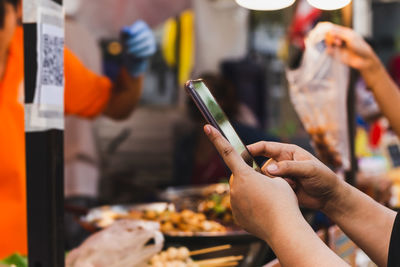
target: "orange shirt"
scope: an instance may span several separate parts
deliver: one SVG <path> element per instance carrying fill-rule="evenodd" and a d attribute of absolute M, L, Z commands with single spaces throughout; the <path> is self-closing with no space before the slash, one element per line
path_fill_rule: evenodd
<path fill-rule="evenodd" d="M 0 82 L 0 259 L 15 252 L 27 254 L 27 233 L 25 163 L 25 144 L 23 98 L 23 32 L 22 28 L 17 28 L 10 46 L 6 70 L 3 78 Z M 106 77 L 101 77 L 86 69 L 83 65 L 67 48 L 65 54 L 65 112 L 87 117 L 94 117 L 102 111 L 109 99 L 111 88 L 111 83 Z"/>

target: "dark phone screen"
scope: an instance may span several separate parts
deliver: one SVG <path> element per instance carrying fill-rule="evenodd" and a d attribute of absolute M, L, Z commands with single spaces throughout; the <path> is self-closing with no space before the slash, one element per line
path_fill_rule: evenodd
<path fill-rule="evenodd" d="M 204 83 L 200 80 L 190 81 L 195 91 L 204 105 L 208 110 L 224 136 L 241 156 L 248 165 L 254 169 L 260 172 L 261 171 L 258 165 L 250 154 L 246 147 L 243 143 L 230 123 L 228 119 L 223 111 L 209 90 Z"/>

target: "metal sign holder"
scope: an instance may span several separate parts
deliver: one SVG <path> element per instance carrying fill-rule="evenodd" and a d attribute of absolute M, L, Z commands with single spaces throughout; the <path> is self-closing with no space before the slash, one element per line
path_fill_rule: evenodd
<path fill-rule="evenodd" d="M 63 226 L 64 206 L 63 173 L 64 169 L 63 156 L 63 130 L 48 130 L 41 132 L 26 132 L 26 170 L 27 200 L 28 230 L 28 254 L 29 266 L 34 267 L 60 267 L 64 266 L 64 230 Z M 37 60 L 37 23 L 23 23 L 24 35 L 24 57 L 25 87 L 25 103 L 32 103 L 34 98 L 36 83 L 36 75 L 38 67 Z M 57 3 L 62 4 L 62 0 L 52 0 Z"/>

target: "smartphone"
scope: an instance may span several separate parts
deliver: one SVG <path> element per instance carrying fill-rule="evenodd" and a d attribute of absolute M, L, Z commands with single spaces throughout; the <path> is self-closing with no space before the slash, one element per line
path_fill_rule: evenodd
<path fill-rule="evenodd" d="M 236 132 L 223 111 L 213 96 L 210 91 L 204 83 L 202 79 L 196 80 L 190 80 L 185 84 L 185 88 L 188 93 L 191 97 L 207 122 L 220 131 L 222 134 L 230 143 L 234 148 L 241 156 L 247 164 L 255 170 L 261 173 L 261 169 L 260 168 Z"/>

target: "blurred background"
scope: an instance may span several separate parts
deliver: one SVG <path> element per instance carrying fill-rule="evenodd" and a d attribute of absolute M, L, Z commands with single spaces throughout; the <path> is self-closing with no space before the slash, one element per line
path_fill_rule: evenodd
<path fill-rule="evenodd" d="M 327 10 L 309 5 L 313 1 L 299 0 L 284 9 L 256 11 L 244 8 L 232 0 L 84 0 L 65 0 L 66 25 L 66 44 L 92 71 L 115 80 L 123 64 L 123 45 L 121 41 L 121 29 L 140 19 L 148 23 L 156 37 L 157 51 L 150 59 L 140 103 L 129 118 L 117 122 L 102 116 L 91 121 L 70 116 L 66 118 L 65 141 L 65 193 L 67 205 L 89 208 L 101 205 L 147 203 L 163 200 L 174 203 L 179 211 L 188 208 L 181 196 L 204 190 L 198 186 L 228 182 L 230 173 L 202 131 L 203 118 L 182 87 L 188 79 L 203 78 L 246 145 L 262 140 L 279 141 L 296 144 L 315 154 L 311 140 L 293 106 L 286 72 L 300 67 L 305 45 L 305 38 L 318 22 L 327 21 L 353 28 L 366 39 L 376 52 L 396 82 L 400 82 L 400 1 L 390 0 L 354 0 L 343 8 Z M 339 111 L 346 119 L 333 122 L 347 127 L 349 139 L 346 149 L 350 150 L 350 165 L 345 168 L 334 169 L 349 181 L 380 202 L 393 208 L 400 207 L 400 146 L 387 121 L 381 114 L 372 94 L 357 73 L 351 70 L 345 79 L 349 90 L 347 108 Z M 77 215 L 67 209 L 67 248 L 77 247 L 88 234 L 77 222 Z M 326 229 L 332 225 L 323 214 L 303 210 L 305 216 L 315 230 Z M 229 207 L 223 207 L 232 224 L 227 185 L 220 195 L 216 190 L 203 196 L 203 201 L 226 202 Z M 253 249 L 263 263 L 274 258 L 273 254 L 264 243 L 252 240 L 257 248 Z M 198 241 L 177 241 L 172 238 L 166 241 L 167 246 L 177 243 L 193 247 Z M 332 236 L 339 238 L 343 234 L 332 230 Z M 245 246 L 243 239 L 236 246 Z M 216 192 L 218 201 L 213 200 Z"/>
<path fill-rule="evenodd" d="M 188 98 L 183 89 L 183 83 L 190 78 L 200 78 L 204 73 L 222 75 L 233 84 L 237 105 L 233 120 L 240 122 L 273 139 L 297 144 L 311 151 L 310 141 L 290 103 L 285 68 L 290 64 L 296 64 L 296 58 L 304 47 L 304 36 L 318 21 L 330 21 L 343 25 L 352 26 L 370 42 L 388 69 L 395 75 L 399 72 L 398 54 L 400 47 L 400 20 L 397 15 L 400 10 L 400 1 L 355 1 L 344 9 L 326 11 L 314 8 L 306 1 L 300 0 L 290 7 L 275 11 L 253 11 L 241 7 L 231 0 L 177 0 L 172 2 L 160 0 L 149 1 L 141 0 L 95 0 L 79 1 L 67 1 L 66 43 L 89 68 L 113 78 L 120 65 L 121 47 L 118 41 L 121 27 L 140 19 L 149 23 L 157 37 L 158 49 L 150 64 L 146 77 L 140 105 L 126 121 L 116 122 L 102 117 L 93 122 L 84 122 L 70 117 L 67 122 L 67 139 L 79 141 L 76 145 L 66 145 L 67 179 L 77 180 L 98 179 L 98 192 L 91 191 L 107 203 L 141 201 L 145 198 L 151 198 L 150 192 L 177 183 L 175 175 L 178 155 L 186 152 L 179 147 L 181 141 L 190 133 L 190 127 L 195 127 L 188 106 Z M 74 138 L 74 128 L 78 130 L 80 138 Z"/>

